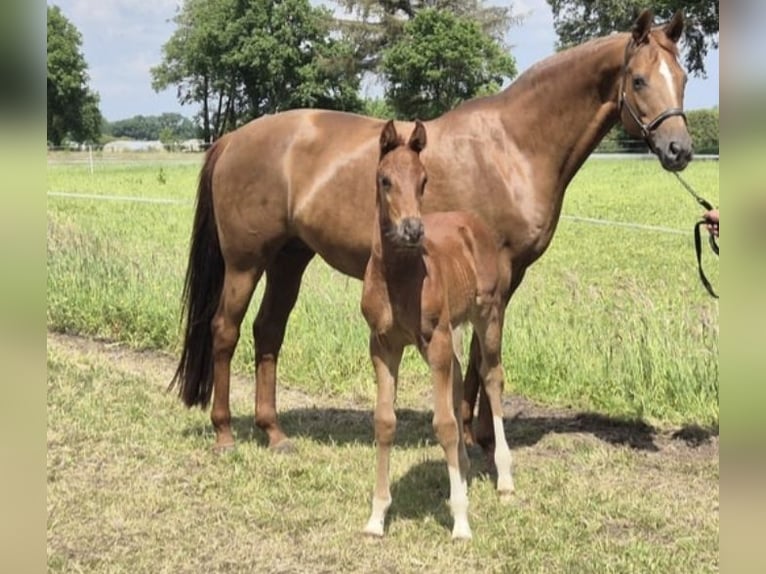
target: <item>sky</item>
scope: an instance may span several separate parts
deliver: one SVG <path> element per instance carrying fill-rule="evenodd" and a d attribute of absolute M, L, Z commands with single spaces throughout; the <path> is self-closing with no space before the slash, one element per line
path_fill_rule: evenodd
<path fill-rule="evenodd" d="M 58 5 L 64 14 L 82 34 L 83 40 L 82 50 L 89 69 L 90 87 L 99 93 L 101 112 L 107 120 L 114 121 L 139 115 L 156 115 L 174 111 L 190 118 L 198 112 L 198 105 L 183 106 L 178 103 L 174 87 L 157 94 L 152 88 L 150 69 L 161 62 L 163 45 L 175 31 L 172 19 L 181 0 L 52 0 L 47 3 Z M 517 63 L 517 71 L 521 73 L 536 62 L 554 53 L 556 37 L 550 8 L 545 0 L 513 0 L 514 13 L 526 16 L 523 23 L 510 29 L 507 40 Z M 690 76 L 686 91 L 685 106 L 687 110 L 717 106 L 719 102 L 719 50 L 710 51 L 705 61 L 707 79 Z M 367 86 L 368 95 L 376 95 L 376 87 Z"/>

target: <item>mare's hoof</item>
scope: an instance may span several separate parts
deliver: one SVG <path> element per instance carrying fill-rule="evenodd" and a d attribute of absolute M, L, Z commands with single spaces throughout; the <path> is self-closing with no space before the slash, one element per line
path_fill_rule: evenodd
<path fill-rule="evenodd" d="M 283 454 L 287 455 L 296 453 L 297 449 L 293 442 L 289 439 L 286 438 L 281 441 L 269 447 L 272 452 L 279 454 Z"/>

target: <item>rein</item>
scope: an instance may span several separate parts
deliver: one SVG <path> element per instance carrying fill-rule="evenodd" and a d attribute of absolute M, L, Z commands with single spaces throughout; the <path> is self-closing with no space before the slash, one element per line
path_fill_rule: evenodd
<path fill-rule="evenodd" d="M 702 219 L 695 224 L 694 229 L 695 250 L 698 266 L 699 275 L 703 285 L 711 296 L 717 299 L 720 298 L 715 292 L 705 274 L 702 265 L 702 245 L 700 228 L 708 223 L 705 219 Z M 681 184 L 704 209 L 709 210 L 713 209 L 713 205 L 697 193 L 693 189 L 677 172 L 672 172 Z M 714 236 L 711 232 L 708 238 L 711 249 L 717 257 L 719 254 L 719 246 Z"/>

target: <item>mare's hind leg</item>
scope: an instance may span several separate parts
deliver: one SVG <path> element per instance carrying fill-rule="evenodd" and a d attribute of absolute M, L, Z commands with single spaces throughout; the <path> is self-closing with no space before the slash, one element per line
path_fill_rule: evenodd
<path fill-rule="evenodd" d="M 211 411 L 211 419 L 216 435 L 215 450 L 223 450 L 233 447 L 234 440 L 231 430 L 231 416 L 229 404 L 230 369 L 231 361 L 240 333 L 240 327 L 256 284 L 262 272 L 256 269 L 238 270 L 227 267 L 218 308 L 211 323 L 213 338 L 213 362 L 214 395 Z"/>
<path fill-rule="evenodd" d="M 502 392 L 504 384 L 504 376 L 501 360 L 503 309 L 497 305 L 490 308 L 488 315 L 476 322 L 476 330 L 481 348 L 481 359 L 480 372 L 491 414 L 494 439 L 494 461 L 498 476 L 497 483 L 497 490 L 501 496 L 510 495 L 514 489 L 511 471 L 512 460 L 511 453 L 506 440 L 503 423 Z"/>
<path fill-rule="evenodd" d="M 455 359 L 449 326 L 436 328 L 428 344 L 427 357 L 432 375 L 434 402 L 434 411 L 433 426 L 438 439 L 444 450 L 448 468 L 450 484 L 450 498 L 449 502 L 454 521 L 452 539 L 470 539 L 472 535 L 468 520 L 467 472 L 468 466 L 457 416 L 455 416 L 456 406 L 453 396 L 453 378 L 459 378 L 453 374 Z"/>
<path fill-rule="evenodd" d="M 374 417 L 375 439 L 377 444 L 375 485 L 373 494 L 371 514 L 363 532 L 375 536 L 383 536 L 386 513 L 391 503 L 389 479 L 390 453 L 396 429 L 396 419 L 394 407 L 399 366 L 404 348 L 399 345 L 389 346 L 377 336 L 370 335 L 370 352 L 376 376 L 377 388 L 377 397 Z"/>
<path fill-rule="evenodd" d="M 466 445 L 471 446 L 475 444 L 480 445 L 485 453 L 490 453 L 494 443 L 493 428 L 488 415 L 487 404 L 480 372 L 481 354 L 479 341 L 474 331 L 471 339 L 469 357 L 463 386 L 464 392 L 460 405 L 460 411 L 462 424 Z M 479 415 L 475 432 L 473 426 L 474 413 L 476 409 L 477 398 L 479 402 Z"/>
<path fill-rule="evenodd" d="M 267 283 L 263 299 L 253 326 L 255 350 L 256 385 L 255 392 L 255 424 L 267 433 L 270 447 L 281 451 L 291 451 L 292 445 L 278 423 L 276 407 L 276 373 L 278 357 L 283 342 L 288 319 L 297 299 L 303 274 L 314 253 L 304 243 L 294 239 L 283 247 L 266 270 Z"/>

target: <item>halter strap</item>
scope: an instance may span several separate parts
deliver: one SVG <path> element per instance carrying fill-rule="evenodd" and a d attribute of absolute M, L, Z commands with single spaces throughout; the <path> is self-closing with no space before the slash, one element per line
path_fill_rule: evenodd
<path fill-rule="evenodd" d="M 632 118 L 641 130 L 642 136 L 645 141 L 654 152 L 655 147 L 650 134 L 655 130 L 667 119 L 674 116 L 679 116 L 683 118 L 685 123 L 688 121 L 682 108 L 675 107 L 666 109 L 655 117 L 654 119 L 647 123 L 642 122 L 637 111 L 630 103 L 627 98 L 625 89 L 626 83 L 630 48 L 636 44 L 632 37 L 626 45 L 621 86 L 618 105 L 618 109 L 621 113 L 623 106 L 627 109 Z"/>

